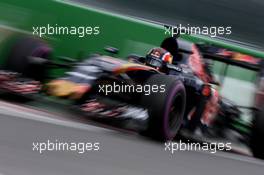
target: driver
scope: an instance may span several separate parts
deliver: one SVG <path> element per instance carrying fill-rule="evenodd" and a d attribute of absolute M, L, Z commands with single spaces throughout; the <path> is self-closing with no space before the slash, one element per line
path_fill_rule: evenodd
<path fill-rule="evenodd" d="M 161 70 L 166 63 L 172 64 L 173 57 L 169 52 L 162 48 L 158 47 L 150 50 L 146 56 L 146 60 L 145 61 L 146 65 L 148 65 L 155 68 L 159 70 Z"/>

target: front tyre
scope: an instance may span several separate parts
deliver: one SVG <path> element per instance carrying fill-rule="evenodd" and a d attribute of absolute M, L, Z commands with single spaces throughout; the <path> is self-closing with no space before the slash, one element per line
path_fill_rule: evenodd
<path fill-rule="evenodd" d="M 251 138 L 250 147 L 255 158 L 256 157 L 262 159 L 264 159 L 264 124 L 264 108 L 261 109 L 261 110 L 256 113 L 253 123 L 252 134 Z"/>
<path fill-rule="evenodd" d="M 150 77 L 144 85 L 150 85 L 150 87 L 157 86 L 162 87 L 160 86 L 165 86 L 165 92 L 158 92 L 156 93 L 152 92 L 148 95 L 142 95 L 141 103 L 148 109 L 149 116 L 147 129 L 142 133 L 153 138 L 154 139 L 162 141 L 171 140 L 175 137 L 182 123 L 185 109 L 186 101 L 186 93 L 185 88 L 183 84 L 180 80 L 176 80 L 175 77 L 170 76 L 166 75 L 157 74 Z"/>
<path fill-rule="evenodd" d="M 29 57 L 31 56 L 34 57 L 40 57 L 44 59 L 48 59 L 51 54 L 52 50 L 48 45 L 48 44 L 41 40 L 37 38 L 29 37 L 25 36 L 25 37 L 18 38 L 17 40 L 12 47 L 9 54 L 8 58 L 6 62 L 5 69 L 20 73 L 25 77 L 31 78 L 35 80 L 42 81 L 44 80 L 47 72 L 46 73 L 46 68 L 45 64 L 32 64 L 32 63 Z"/>

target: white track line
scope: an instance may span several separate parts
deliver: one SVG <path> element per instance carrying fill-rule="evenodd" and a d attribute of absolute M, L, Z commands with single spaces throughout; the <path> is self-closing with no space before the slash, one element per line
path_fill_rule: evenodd
<path fill-rule="evenodd" d="M 1 101 L 0 102 L 0 114 L 2 114 L 13 117 L 26 119 L 38 121 L 51 124 L 73 128 L 90 131 L 95 132 L 116 132 L 113 130 L 111 130 L 94 126 L 86 124 L 83 124 L 75 122 L 65 121 L 57 119 L 51 118 L 53 114 L 47 113 L 33 109 Z M 205 151 L 196 151 L 198 152 L 212 156 L 215 156 L 233 160 L 249 163 L 255 164 L 259 165 L 264 166 L 264 161 L 259 160 L 251 157 L 243 156 L 238 155 L 229 153 L 221 152 L 213 154 L 209 152 Z"/>
<path fill-rule="evenodd" d="M 5 115 L 14 117 L 19 118 L 21 118 L 33 120 L 43 122 L 57 125 L 69 127 L 78 129 L 91 131 L 102 132 L 110 132 L 108 131 L 114 132 L 113 130 L 105 129 L 107 128 L 102 128 L 86 124 L 79 123 L 70 121 L 65 121 L 53 118 L 52 115 L 55 117 L 53 114 L 47 113 L 29 108 L 18 106 L 20 105 L 16 105 L 0 101 L 0 114 L 4 114 Z"/>

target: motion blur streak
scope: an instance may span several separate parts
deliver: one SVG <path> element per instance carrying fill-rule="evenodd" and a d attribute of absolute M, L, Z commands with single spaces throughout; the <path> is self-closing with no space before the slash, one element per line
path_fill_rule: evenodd
<path fill-rule="evenodd" d="M 95 7 L 123 14 L 163 23 L 175 25 L 180 23 L 184 25 L 190 24 L 194 26 L 232 26 L 232 35 L 224 36 L 233 39 L 257 45 L 264 47 L 262 40 L 264 31 L 264 26 L 263 22 L 264 14 L 263 12 L 264 4 L 263 0 L 220 0 L 216 1 L 206 0 L 165 0 L 161 1 L 153 0 L 135 0 L 131 1 L 115 0 L 110 1 L 106 0 L 99 0 L 95 1 L 91 0 L 70 0 L 73 1 L 83 3 Z"/>

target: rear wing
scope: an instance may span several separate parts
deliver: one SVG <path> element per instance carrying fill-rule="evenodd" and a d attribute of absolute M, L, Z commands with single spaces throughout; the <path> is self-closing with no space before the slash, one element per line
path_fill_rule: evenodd
<path fill-rule="evenodd" d="M 244 54 L 239 52 L 233 51 L 227 49 L 219 48 L 214 46 L 203 44 L 197 44 L 198 48 L 199 48 L 204 59 L 206 59 L 213 60 L 218 62 L 225 63 L 225 64 L 219 75 L 220 75 L 220 82 L 222 85 L 224 81 L 228 71 L 229 65 L 234 66 L 253 71 L 255 71 L 259 77 L 261 75 L 260 74 L 263 70 L 263 64 L 264 60 L 260 58 L 256 58 L 250 55 Z"/>
<path fill-rule="evenodd" d="M 191 35 L 185 34 L 179 35 L 179 34 L 173 35 L 177 32 L 172 32 L 173 36 L 172 37 L 176 38 L 180 38 L 196 44 L 199 48 L 204 58 L 214 60 L 220 62 L 226 63 L 228 68 L 228 65 L 230 65 L 239 67 L 258 72 L 260 71 L 263 64 L 264 57 L 264 53 L 261 49 L 256 46 L 241 42 L 233 40 L 223 38 L 219 37 L 211 38 L 207 36 L 203 35 Z M 163 24 L 164 29 L 167 31 L 173 31 L 174 27 L 170 25 Z M 191 54 L 191 51 L 180 48 L 179 49 L 180 52 Z"/>
<path fill-rule="evenodd" d="M 218 47 L 206 44 L 202 43 L 204 44 L 195 44 L 198 48 L 204 59 L 207 59 L 225 63 L 228 65 L 236 66 L 239 67 L 258 72 L 262 69 L 260 68 L 263 67 L 264 59 L 260 58 L 253 57 L 253 56 L 233 51 L 227 49 L 219 48 Z M 191 49 L 187 49 L 182 47 L 179 47 L 179 52 L 187 54 L 192 54 L 192 53 Z"/>
<path fill-rule="evenodd" d="M 216 36 L 217 37 L 212 38 L 206 35 L 198 34 L 181 34 L 181 35 L 176 32 L 175 33 L 171 32 L 172 33 L 165 32 L 168 33 L 170 37 L 171 36 L 176 38 L 180 38 L 196 44 L 202 43 L 208 45 L 227 49 L 232 51 L 237 52 L 248 55 L 258 58 L 264 59 L 264 52 L 263 48 L 259 47 L 255 45 L 250 44 L 234 40 Z M 159 25 L 162 25 L 165 30 L 166 31 L 173 31 L 174 27 L 174 26 L 166 24 L 163 24 L 159 23 Z"/>
<path fill-rule="evenodd" d="M 200 48 L 202 54 L 205 59 L 209 59 L 221 62 L 226 64 L 229 65 L 235 66 L 250 70 L 258 72 L 261 70 L 261 62 L 263 62 L 263 59 L 259 58 L 255 58 L 255 57 L 237 52 L 212 46 L 208 46 L 201 44 L 199 45 L 198 43 L 198 47 Z"/>

